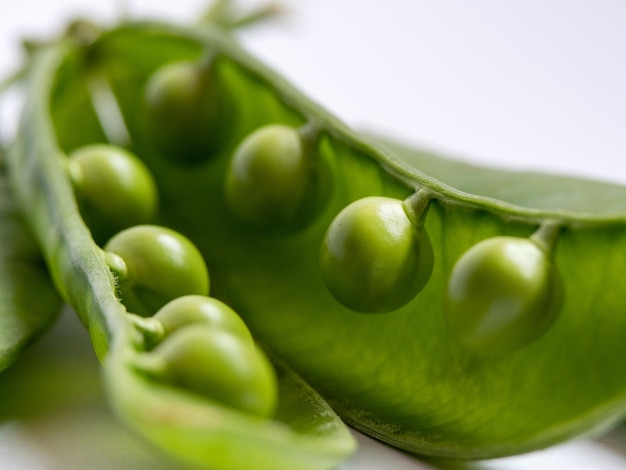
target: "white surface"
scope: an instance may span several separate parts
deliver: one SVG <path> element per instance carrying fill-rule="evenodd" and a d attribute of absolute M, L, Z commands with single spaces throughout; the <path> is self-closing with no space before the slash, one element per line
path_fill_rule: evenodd
<path fill-rule="evenodd" d="M 562 0 L 491 1 L 323 0 L 284 0 L 291 14 L 282 24 L 255 28 L 241 35 L 246 47 L 296 83 L 305 92 L 350 124 L 384 131 L 401 138 L 465 156 L 474 161 L 508 166 L 542 168 L 626 182 L 626 3 L 619 0 L 574 1 Z M 0 468 L 14 470 L 28 470 L 142 468 L 133 440 L 122 433 L 117 446 L 104 448 L 98 439 L 82 439 L 80 447 L 66 438 L 81 435 L 85 424 L 96 418 L 117 430 L 115 422 L 100 419 L 108 413 L 98 400 L 63 417 L 65 435 L 58 427 L 58 419 L 34 425 L 28 422 L 0 423 Z M 206 2 L 186 0 L 121 1 L 25 0 L 4 3 L 0 11 L 0 73 L 5 73 L 19 61 L 17 42 L 23 36 L 44 36 L 58 32 L 65 19 L 85 14 L 106 21 L 113 19 L 123 7 L 133 15 L 148 13 L 187 20 Z M 626 433 L 620 430 L 599 441 L 584 440 L 524 456 L 456 468 L 517 470 L 538 469 L 626 469 Z M 361 451 L 340 470 L 417 469 L 435 468 L 360 436 Z M 240 2 L 251 6 L 259 2 Z"/>

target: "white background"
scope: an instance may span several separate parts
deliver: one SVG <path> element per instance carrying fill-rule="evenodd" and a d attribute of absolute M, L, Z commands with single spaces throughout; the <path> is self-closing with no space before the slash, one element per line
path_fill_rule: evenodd
<path fill-rule="evenodd" d="M 577 174 L 626 183 L 626 2 L 619 0 L 518 0 L 429 1 L 283 0 L 288 15 L 278 23 L 250 29 L 240 35 L 245 47 L 294 82 L 299 88 L 353 126 L 382 131 L 408 141 L 432 147 L 478 162 L 521 168 L 533 168 Z M 123 11 L 134 16 L 152 15 L 188 22 L 205 6 L 205 1 L 177 0 L 131 1 L 21 0 L 1 3 L 0 12 L 0 73 L 6 74 L 20 62 L 19 39 L 25 36 L 44 38 L 59 31 L 66 20 L 81 15 L 105 22 L 113 20 Z M 52 470 L 94 467 L 99 469 L 130 468 L 123 452 L 94 440 L 80 446 L 72 445 L 72 425 L 47 425 L 47 432 L 31 433 L 28 422 L 0 423 L 0 466 L 4 469 Z M 618 431 L 601 440 L 582 440 L 542 452 L 463 468 L 516 470 L 539 469 L 626 469 L 626 432 Z M 362 446 L 355 458 L 342 466 L 340 470 L 423 469 L 432 467 L 362 438 Z M 259 4 L 252 1 L 240 2 L 243 7 Z"/>

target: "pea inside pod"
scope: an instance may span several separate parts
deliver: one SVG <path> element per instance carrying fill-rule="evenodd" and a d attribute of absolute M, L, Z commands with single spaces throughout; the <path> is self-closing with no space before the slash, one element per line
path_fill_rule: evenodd
<path fill-rule="evenodd" d="M 272 416 L 276 407 L 277 393 L 276 378 L 272 367 L 261 351 L 245 336 L 241 337 L 231 332 L 212 328 L 205 324 L 193 324 L 178 329 L 169 335 L 153 349 L 142 356 L 138 367 L 152 377 L 218 401 L 220 403 L 238 410 L 255 415 L 266 417 Z"/>
<path fill-rule="evenodd" d="M 137 369 L 155 378 L 217 401 L 236 410 L 264 417 L 271 417 L 275 411 L 278 392 L 277 379 L 273 367 L 263 352 L 255 343 L 248 329 L 237 313 L 224 303 L 211 297 L 196 295 L 186 295 L 170 301 L 149 319 L 158 334 L 152 337 L 154 344 L 148 343 L 149 351 L 137 357 Z"/>
<path fill-rule="evenodd" d="M 158 198 L 156 184 L 146 165 L 136 156 L 121 147 L 101 144 L 94 144 L 74 150 L 69 156 L 68 169 L 72 183 L 77 193 L 77 199 L 81 207 L 81 214 L 92 231 L 95 238 L 100 241 L 105 241 L 118 231 L 134 225 L 150 222 L 156 214 Z"/>
<path fill-rule="evenodd" d="M 194 295 L 186 295 L 173 300 L 165 305 L 152 317 L 160 322 L 163 328 L 163 335 L 166 336 L 184 326 L 192 324 L 201 324 L 210 325 L 213 330 L 227 331 L 239 337 L 252 341 L 251 334 L 240 316 L 230 307 L 220 300 L 206 296 Z"/>
<path fill-rule="evenodd" d="M 173 161 L 185 164 L 195 164 L 211 158 L 212 154 L 220 149 L 229 136 L 232 122 L 227 89 L 214 74 L 214 58 L 207 56 L 204 60 L 186 61 L 176 61 L 163 65 L 150 76 L 143 95 L 144 99 L 146 128 L 152 137 L 154 149 Z"/>
<path fill-rule="evenodd" d="M 183 327 L 193 325 L 203 325 L 217 331 L 225 331 L 252 343 L 253 339 L 249 330 L 239 315 L 230 307 L 222 301 L 208 296 L 198 295 L 184 295 L 168 302 L 151 317 L 131 317 L 141 334 L 140 347 L 150 349 L 161 342 L 172 333 Z"/>
<path fill-rule="evenodd" d="M 276 231 L 293 232 L 311 223 L 320 209 L 324 195 L 323 186 L 324 161 L 315 154 L 315 138 L 308 127 L 300 130 L 281 124 L 270 124 L 256 130 L 245 138 L 235 150 L 227 170 L 225 185 L 225 197 L 227 205 L 234 215 L 252 228 Z"/>
<path fill-rule="evenodd" d="M 176 231 L 160 226 L 142 225 L 129 228 L 119 233 L 109 240 L 105 246 L 105 250 L 116 258 L 110 262 L 119 279 L 119 289 L 122 300 L 129 310 L 140 315 L 152 315 L 168 302 L 183 295 L 207 295 L 209 291 L 209 274 L 202 255 L 189 239 Z"/>
<path fill-rule="evenodd" d="M 530 343 L 540 337 L 556 320 L 562 304 L 562 285 L 560 277 L 547 252 L 531 240 L 514 237 L 495 237 L 476 244 L 461 257 L 452 271 L 446 295 L 445 318 L 452 335 L 468 350 L 481 354 L 501 354 L 513 351 Z"/>
<path fill-rule="evenodd" d="M 320 259 L 322 276 L 326 286 L 336 299 L 350 309 L 361 312 L 387 312 L 403 306 L 422 290 L 429 278 L 433 267 L 433 254 L 430 239 L 418 219 L 411 220 L 401 200 L 382 197 L 367 197 L 354 202 L 340 212 L 329 227 L 321 247 Z"/>

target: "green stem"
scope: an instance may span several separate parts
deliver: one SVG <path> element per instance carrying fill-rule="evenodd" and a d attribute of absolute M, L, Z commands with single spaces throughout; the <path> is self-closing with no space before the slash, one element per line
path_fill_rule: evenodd
<path fill-rule="evenodd" d="M 420 188 L 420 189 L 403 201 L 403 207 L 410 221 L 412 222 L 416 229 L 420 229 L 424 223 L 430 206 L 430 202 L 432 198 L 430 191 L 424 188 Z"/>
<path fill-rule="evenodd" d="M 107 265 L 114 275 L 115 275 L 118 282 L 127 279 L 128 275 L 128 271 L 127 266 L 123 258 L 116 254 L 111 252 L 105 252 L 105 261 Z"/>
<path fill-rule="evenodd" d="M 555 246 L 562 227 L 562 223 L 554 220 L 547 220 L 541 224 L 535 232 L 531 235 L 530 240 L 540 247 L 546 253 L 551 256 L 554 251 Z"/>
<path fill-rule="evenodd" d="M 143 317 L 135 314 L 129 313 L 128 316 L 138 333 L 138 337 L 135 344 L 138 348 L 143 350 L 152 348 L 163 340 L 165 333 L 162 322 L 155 318 L 151 317 Z"/>
<path fill-rule="evenodd" d="M 275 18 L 284 12 L 284 7 L 278 3 L 269 3 L 261 5 L 249 12 L 240 14 L 237 9 L 233 4 L 232 0 L 216 0 L 201 18 L 198 25 L 217 25 L 226 29 L 233 30 L 271 20 Z"/>
<path fill-rule="evenodd" d="M 298 131 L 299 135 L 305 155 L 313 155 L 316 148 L 322 132 L 324 128 L 316 121 L 311 120 L 304 124 Z"/>
<path fill-rule="evenodd" d="M 131 364 L 132 368 L 144 375 L 145 375 L 153 379 L 161 380 L 166 376 L 167 370 L 167 366 L 165 360 L 161 357 L 154 354 L 147 353 L 134 356 Z"/>

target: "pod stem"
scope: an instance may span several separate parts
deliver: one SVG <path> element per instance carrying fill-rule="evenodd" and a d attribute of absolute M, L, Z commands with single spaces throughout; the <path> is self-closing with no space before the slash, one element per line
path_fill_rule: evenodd
<path fill-rule="evenodd" d="M 165 360 L 160 356 L 150 353 L 143 353 L 132 358 L 131 366 L 134 370 L 153 379 L 162 380 L 165 378 L 168 370 Z"/>
<path fill-rule="evenodd" d="M 142 350 L 151 349 L 163 340 L 165 333 L 162 322 L 153 317 L 144 317 L 131 313 L 127 313 L 128 317 L 138 333 L 138 336 L 135 340 L 135 346 Z"/>
<path fill-rule="evenodd" d="M 543 251 L 549 255 L 552 255 L 562 227 L 560 222 L 553 220 L 549 220 L 541 223 L 541 224 L 534 233 L 530 236 L 530 240 L 540 247 Z"/>
<path fill-rule="evenodd" d="M 424 224 L 430 206 L 430 202 L 432 198 L 430 192 L 423 188 L 421 188 L 403 201 L 403 207 L 409 219 L 416 229 L 421 228 Z"/>
<path fill-rule="evenodd" d="M 322 133 L 323 127 L 316 121 L 309 121 L 298 129 L 298 133 L 304 154 L 305 158 L 310 160 L 312 156 L 316 154 L 316 149 Z"/>
<path fill-rule="evenodd" d="M 317 143 L 320 138 L 321 133 L 323 128 L 318 122 L 314 120 L 310 120 L 303 125 L 298 130 L 299 135 L 304 147 L 314 147 Z"/>
<path fill-rule="evenodd" d="M 113 274 L 115 275 L 118 282 L 125 280 L 128 276 L 128 269 L 126 263 L 123 258 L 115 253 L 111 252 L 104 252 L 105 262 Z"/>
<path fill-rule="evenodd" d="M 281 15 L 284 11 L 283 5 L 277 3 L 265 3 L 248 12 L 239 12 L 232 0 L 216 0 L 201 18 L 198 24 L 201 25 L 213 24 L 231 30 L 257 24 L 268 20 L 272 20 Z"/>

